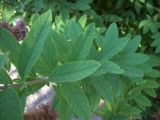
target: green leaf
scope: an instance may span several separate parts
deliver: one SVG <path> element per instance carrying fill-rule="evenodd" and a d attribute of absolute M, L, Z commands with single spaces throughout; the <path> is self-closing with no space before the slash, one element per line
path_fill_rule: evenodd
<path fill-rule="evenodd" d="M 159 53 L 160 51 L 160 45 L 156 48 L 155 53 Z"/>
<path fill-rule="evenodd" d="M 109 119 L 112 120 L 129 120 L 129 118 L 125 115 L 117 114 L 112 115 Z"/>
<path fill-rule="evenodd" d="M 139 96 L 141 93 L 142 87 L 136 87 L 131 89 L 130 89 L 128 93 L 127 99 L 131 100 L 132 99 L 136 99 L 138 95 Z"/>
<path fill-rule="evenodd" d="M 105 35 L 104 41 L 105 39 L 104 43 L 104 47 L 106 47 L 112 43 L 118 40 L 118 28 L 116 24 L 117 23 L 112 23 L 109 27 Z"/>
<path fill-rule="evenodd" d="M 118 63 L 122 63 L 130 65 L 138 65 L 143 63 L 149 60 L 149 57 L 147 55 L 139 53 L 127 53 L 125 54 L 124 54 L 118 57 L 116 60 Z"/>
<path fill-rule="evenodd" d="M 114 14 L 110 13 L 105 13 L 106 17 L 107 15 L 106 19 L 109 23 L 112 22 L 119 22 L 123 20 L 122 16 L 117 15 L 113 13 Z"/>
<path fill-rule="evenodd" d="M 59 6 L 61 16 L 60 14 L 61 18 L 61 21 L 62 19 L 65 23 L 70 17 L 70 16 L 68 8 L 65 6 Z"/>
<path fill-rule="evenodd" d="M 40 57 L 39 62 L 38 60 L 35 68 L 37 72 L 38 71 L 40 74 L 45 75 L 49 75 L 55 66 L 57 65 L 58 61 L 58 55 L 57 50 L 53 36 L 52 32 L 49 32 L 49 34 L 45 43 L 44 46 L 43 50 Z"/>
<path fill-rule="evenodd" d="M 104 41 L 105 43 L 104 39 L 104 36 L 100 35 L 102 34 L 96 33 L 96 41 L 99 46 L 103 48 L 104 48 L 104 43 L 105 45 Z"/>
<path fill-rule="evenodd" d="M 32 27 L 30 32 L 29 32 L 27 37 L 25 41 L 23 42 L 18 61 L 18 71 L 23 80 L 25 80 L 27 76 L 30 72 L 34 64 L 35 64 L 39 57 L 43 49 L 43 46 L 47 37 L 48 31 L 49 33 L 50 26 L 52 19 L 51 11 L 49 9 L 49 11 L 41 15 L 36 21 Z"/>
<path fill-rule="evenodd" d="M 90 9 L 89 3 L 93 0 L 77 0 L 77 2 L 73 4 L 73 8 L 75 9 L 82 10 L 82 11 Z"/>
<path fill-rule="evenodd" d="M 14 8 L 11 6 L 7 4 L 6 3 L 5 7 L 2 8 L 1 6 L 3 12 L 1 14 L 1 18 L 2 16 L 3 20 L 8 21 L 10 21 L 13 16 L 15 13 L 14 12 Z"/>
<path fill-rule="evenodd" d="M 111 104 L 113 102 L 113 98 L 110 86 L 109 85 L 107 80 L 102 76 L 98 77 L 92 77 L 91 80 L 92 83 L 98 92 L 105 100 Z"/>
<path fill-rule="evenodd" d="M 145 3 L 145 0 L 139 0 L 141 3 Z"/>
<path fill-rule="evenodd" d="M 69 39 L 74 42 L 75 39 L 77 39 L 78 35 L 79 37 L 82 32 L 82 30 L 79 24 L 78 24 L 72 20 L 68 21 L 65 25 L 64 30 L 64 32 L 66 39 L 70 40 Z"/>
<path fill-rule="evenodd" d="M 93 112 L 96 111 L 99 104 L 100 99 L 101 99 L 98 92 L 97 91 L 93 85 L 90 81 L 90 79 L 86 78 L 88 79 L 84 79 L 81 84 L 82 84 L 82 87 L 87 97 L 90 104 L 91 108 Z"/>
<path fill-rule="evenodd" d="M 72 118 L 72 111 L 66 100 L 62 97 L 61 96 L 60 103 L 60 120 L 71 120 Z"/>
<path fill-rule="evenodd" d="M 111 45 L 111 47 L 113 47 L 112 44 L 116 42 L 118 39 L 118 28 L 116 24 L 117 23 L 113 23 L 108 27 L 108 31 L 107 29 L 104 39 L 101 35 L 98 35 L 99 38 L 96 39 L 99 39 L 99 43 L 101 43 L 101 46 L 99 46 L 103 48 L 101 49 L 105 49 Z"/>
<path fill-rule="evenodd" d="M 112 93 L 112 97 L 116 98 L 115 99 L 121 95 L 122 93 L 122 92 L 121 88 L 122 90 L 121 85 L 121 80 L 119 75 L 109 74 L 108 74 L 104 75 L 104 76 L 107 82 L 109 87 L 110 87 Z"/>
<path fill-rule="evenodd" d="M 5 54 L 0 54 L 0 71 L 3 67 L 4 68 L 5 63 L 6 64 L 8 57 L 8 53 L 3 53 Z"/>
<path fill-rule="evenodd" d="M 125 49 L 124 48 L 124 52 L 128 53 L 129 52 L 135 52 L 139 46 L 141 38 L 141 36 L 137 36 L 139 35 L 135 36 L 132 40 L 129 41 Z"/>
<path fill-rule="evenodd" d="M 120 38 L 122 39 L 118 39 L 118 40 L 111 43 L 108 43 L 104 49 L 102 47 L 102 50 L 101 50 L 96 58 L 96 59 L 101 60 L 107 60 L 111 58 L 112 57 L 117 54 L 124 49 L 127 44 L 129 40 L 128 38 Z"/>
<path fill-rule="evenodd" d="M 67 63 L 59 66 L 54 70 L 53 71 L 50 76 L 49 79 L 50 82 L 62 83 L 65 82 L 77 81 L 89 76 L 90 75 L 97 70 L 100 65 L 99 62 L 97 62 L 93 60 L 89 60 L 87 61 L 82 61 Z"/>
<path fill-rule="evenodd" d="M 87 98 L 84 93 L 80 86 L 76 83 L 64 83 L 62 86 L 61 90 L 62 90 L 61 92 L 69 105 L 70 105 L 71 108 L 78 117 L 81 120 L 91 120 L 91 109 L 88 101 Z"/>
<path fill-rule="evenodd" d="M 13 64 L 17 65 L 17 61 L 20 49 L 20 46 L 18 42 L 14 36 L 5 29 L 1 27 L 0 28 L 0 50 L 4 51 L 5 52 L 9 51 L 10 55 L 9 53 L 9 57 L 13 63 Z"/>
<path fill-rule="evenodd" d="M 95 71 L 93 75 L 96 76 L 98 76 L 108 73 L 120 74 L 123 73 L 123 70 L 119 68 L 121 67 L 115 63 L 111 61 L 100 61 L 101 65 L 96 71 L 96 73 Z"/>
<path fill-rule="evenodd" d="M 39 14 L 38 13 L 34 13 L 33 15 L 32 13 L 31 21 L 31 25 L 33 25 L 36 21 L 39 16 Z"/>
<path fill-rule="evenodd" d="M 34 2 L 35 6 L 35 8 L 39 10 L 42 8 L 43 8 L 43 2 L 45 1 L 41 0 L 35 0 L 35 4 Z"/>
<path fill-rule="evenodd" d="M 135 66 L 138 68 L 144 72 L 142 73 L 148 74 L 148 73 L 153 71 L 153 69 L 147 62 L 149 61 L 146 62 Z"/>
<path fill-rule="evenodd" d="M 138 97 L 134 99 L 138 105 L 146 107 L 144 106 L 151 106 L 152 104 L 149 100 L 148 98 L 141 94 L 142 95 L 136 96 Z"/>
<path fill-rule="evenodd" d="M 119 64 L 120 66 L 124 71 L 122 74 L 129 77 L 141 77 L 141 79 L 144 75 L 144 74 L 140 69 L 136 67 L 131 65 Z"/>
<path fill-rule="evenodd" d="M 24 89 L 23 91 L 18 91 L 19 98 L 21 109 L 23 115 L 24 113 L 26 104 L 26 100 L 27 96 L 29 96 L 31 94 L 29 90 L 28 92 L 28 89 Z"/>
<path fill-rule="evenodd" d="M 57 88 L 56 93 L 52 102 L 53 103 L 52 108 L 54 108 L 54 110 L 59 112 L 60 114 L 60 101 L 62 96 L 59 89 L 58 90 Z"/>
<path fill-rule="evenodd" d="M 155 47 L 160 45 L 160 39 L 159 41 L 160 36 L 160 32 L 158 32 L 154 34 L 153 33 L 152 37 L 154 40 L 151 45 L 151 46 Z"/>
<path fill-rule="evenodd" d="M 23 120 L 22 115 L 21 107 L 20 106 L 20 102 L 17 94 L 14 89 L 10 88 L 5 89 L 4 91 L 0 92 L 0 119 L 3 120 Z"/>
<path fill-rule="evenodd" d="M 83 29 L 85 27 L 87 20 L 87 15 L 82 15 L 84 16 L 81 16 L 78 22 L 79 22 L 79 23 L 82 27 Z"/>
<path fill-rule="evenodd" d="M 60 55 L 59 58 L 60 61 L 66 61 L 68 57 L 70 45 L 69 46 L 69 41 L 65 40 L 64 36 L 61 34 L 60 34 L 54 30 L 53 29 L 52 34 L 56 44 L 58 54 Z"/>
<path fill-rule="evenodd" d="M 150 96 L 156 98 L 157 95 L 154 89 L 150 88 L 146 88 L 142 90 Z"/>
<path fill-rule="evenodd" d="M 150 58 L 148 62 L 147 60 L 147 64 L 151 65 L 152 67 L 159 66 L 160 66 L 160 57 L 159 57 L 155 55 L 149 55 Z"/>
<path fill-rule="evenodd" d="M 156 70 L 152 70 L 152 71 L 146 74 L 148 76 L 154 78 L 160 78 L 160 71 Z"/>
<path fill-rule="evenodd" d="M 158 33 L 155 33 L 152 37 L 154 40 L 151 45 L 151 46 L 156 47 L 155 53 L 159 53 L 160 51 L 160 42 L 159 38 L 160 36 L 160 32 L 156 32 Z"/>
<path fill-rule="evenodd" d="M 142 85 L 143 87 L 148 88 L 158 88 L 159 87 L 159 83 L 155 80 L 147 80 L 146 78 L 145 82 L 146 83 Z"/>
<path fill-rule="evenodd" d="M 13 82 L 10 77 L 4 69 L 1 69 L 0 72 L 0 77 L 1 75 L 0 80 L 0 84 L 5 84 L 7 82 L 8 83 L 12 83 Z"/>
<path fill-rule="evenodd" d="M 85 32 L 85 35 L 84 36 L 82 35 L 79 36 L 78 39 L 77 38 L 70 50 L 69 60 L 83 60 L 88 56 L 93 43 L 94 36 L 95 32 L 95 26 L 94 24 L 90 24 L 87 28 Z"/>
<path fill-rule="evenodd" d="M 140 77 L 127 77 L 134 83 L 140 84 L 144 83 L 144 79 Z"/>
<path fill-rule="evenodd" d="M 131 106 L 130 105 L 123 102 L 121 103 L 120 104 L 118 110 L 119 113 L 126 115 L 130 116 L 129 117 L 133 115 L 140 114 L 142 112 L 139 108 Z"/>

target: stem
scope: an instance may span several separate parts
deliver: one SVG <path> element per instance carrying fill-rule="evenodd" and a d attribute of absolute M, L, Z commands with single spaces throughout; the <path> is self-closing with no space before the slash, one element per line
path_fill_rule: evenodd
<path fill-rule="evenodd" d="M 25 83 L 28 85 L 32 85 L 30 86 L 37 84 L 43 83 L 47 82 L 48 78 L 41 78 L 31 81 Z M 8 86 L 15 88 L 19 88 L 23 86 L 25 84 L 23 83 L 18 83 L 14 84 L 9 84 Z M 1 91 L 5 88 L 4 84 L 0 84 L 0 91 Z"/>

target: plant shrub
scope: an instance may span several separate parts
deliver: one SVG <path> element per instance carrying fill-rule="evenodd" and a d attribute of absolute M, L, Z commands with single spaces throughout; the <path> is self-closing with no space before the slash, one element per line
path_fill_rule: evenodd
<path fill-rule="evenodd" d="M 13 15 L 12 11 L 8 16 L 2 15 L 3 19 L 10 21 L 9 24 L 3 23 L 0 28 L 0 48 L 1 52 L 0 59 L 0 83 L 4 85 L 1 86 L 0 99 L 0 119 L 11 120 L 15 119 L 19 120 L 23 119 L 24 106 L 26 98 L 29 94 L 29 87 L 33 88 L 35 91 L 45 84 L 50 84 L 55 87 L 56 95 L 53 102 L 53 108 L 57 113 L 57 117 L 61 120 L 70 120 L 74 115 L 81 120 L 90 120 L 93 113 L 95 113 L 107 120 L 128 120 L 132 118 L 137 119 L 141 119 L 146 108 L 153 106 L 151 100 L 157 96 L 155 89 L 159 88 L 159 84 L 156 79 L 160 77 L 159 67 L 160 63 L 160 59 L 157 54 L 153 54 L 155 49 L 151 48 L 151 52 L 145 49 L 151 44 L 156 47 L 155 53 L 159 52 L 158 28 L 152 29 L 150 25 L 153 36 L 149 32 L 147 26 L 146 21 L 142 21 L 140 27 L 144 29 L 142 34 L 140 29 L 137 28 L 139 22 L 143 19 L 139 16 L 138 20 L 134 19 L 135 23 L 132 24 L 129 16 L 136 16 L 136 9 L 132 10 L 133 5 L 135 5 L 139 3 L 145 6 L 144 1 L 132 2 L 115 2 L 118 6 L 114 9 L 116 14 L 106 14 L 110 21 L 106 23 L 104 15 L 104 11 L 109 9 L 115 5 L 111 1 L 103 3 L 108 3 L 108 8 L 103 7 L 100 9 L 99 7 L 103 6 L 102 1 L 79 0 L 75 1 L 56 1 L 54 4 L 52 1 L 42 2 L 35 1 L 35 5 L 32 0 L 27 3 L 20 1 L 20 4 L 14 1 L 8 2 L 4 0 L 2 6 L 6 9 L 5 5 L 10 6 L 10 3 L 14 3 L 12 9 L 16 9 L 17 13 Z M 30 30 L 26 30 L 26 26 L 21 27 L 17 30 L 25 30 L 24 41 L 20 42 L 16 39 L 21 40 L 13 32 L 8 29 L 10 24 L 12 23 L 12 17 L 21 14 L 21 9 L 26 12 L 25 16 L 26 24 L 29 24 Z M 10 64 L 14 64 L 19 74 L 18 80 L 12 80 L 7 73 L 9 69 Z M 141 38 L 145 38 L 147 33 L 156 41 L 150 42 L 142 41 Z M 123 16 L 116 16 L 120 14 L 115 10 L 120 9 L 125 5 Z M 103 107 L 99 109 L 98 107 L 100 100 L 104 100 Z M 126 9 L 130 9 L 131 12 L 127 14 Z M 54 6 L 54 8 L 50 6 L 51 2 Z M 126 19 L 124 21 L 124 15 L 127 15 Z M 36 9 L 40 14 L 35 13 Z M 28 7 L 33 9 L 29 11 Z M 151 20 L 152 18 L 148 17 L 147 19 Z M 60 11 L 60 15 L 56 14 Z M 51 10 L 46 10 L 51 7 Z M 135 24 L 136 27 L 132 29 Z"/>

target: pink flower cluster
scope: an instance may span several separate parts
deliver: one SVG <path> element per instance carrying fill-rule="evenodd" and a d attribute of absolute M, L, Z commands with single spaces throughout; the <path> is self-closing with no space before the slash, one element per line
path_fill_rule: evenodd
<path fill-rule="evenodd" d="M 13 34 L 16 38 L 16 39 L 20 41 L 20 40 L 24 40 L 25 36 L 26 38 L 26 32 L 27 34 L 28 30 L 24 22 L 21 18 L 19 18 L 15 20 L 15 24 L 12 26 L 9 25 L 8 22 L 4 21 L 1 23 L 2 27 L 6 29 Z"/>

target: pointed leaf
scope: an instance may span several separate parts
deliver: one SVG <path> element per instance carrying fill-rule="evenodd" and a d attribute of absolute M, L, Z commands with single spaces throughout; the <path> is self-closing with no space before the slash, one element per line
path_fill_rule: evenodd
<path fill-rule="evenodd" d="M 116 60 L 118 63 L 122 63 L 130 65 L 138 65 L 143 63 L 149 60 L 149 57 L 147 55 L 139 53 L 127 53 L 125 54 L 124 54 L 117 58 Z"/>
<path fill-rule="evenodd" d="M 67 38 L 67 39 L 71 39 L 71 41 L 73 41 L 74 43 L 74 41 L 82 32 L 82 30 L 79 24 L 78 24 L 72 20 L 68 21 L 65 25 L 64 29 L 64 33 Z"/>
<path fill-rule="evenodd" d="M 72 118 L 72 111 L 66 100 L 62 97 L 61 96 L 60 105 L 60 120 L 71 120 Z"/>
<path fill-rule="evenodd" d="M 154 89 L 150 88 L 146 88 L 142 90 L 150 96 L 156 98 L 157 96 L 157 94 Z"/>
<path fill-rule="evenodd" d="M 121 80 L 119 75 L 109 74 L 104 75 L 105 78 L 108 84 L 108 85 L 111 89 L 112 93 L 112 97 L 116 98 L 115 99 L 121 95 L 122 91 L 121 88 L 122 90 L 121 85 Z"/>
<path fill-rule="evenodd" d="M 118 40 L 118 28 L 116 24 L 117 23 L 113 23 L 108 27 L 108 31 L 107 29 L 105 36 L 103 38 L 102 36 L 98 34 L 97 38 L 97 42 L 102 46 L 99 46 L 103 49 L 107 48 L 108 47 L 114 43 L 116 43 L 114 42 Z"/>
<path fill-rule="evenodd" d="M 159 87 L 159 83 L 157 81 L 153 80 L 147 80 L 146 79 L 145 84 L 141 85 L 145 88 L 158 88 Z"/>
<path fill-rule="evenodd" d="M 160 57 L 159 57 L 155 55 L 149 55 L 150 58 L 148 62 L 147 60 L 147 64 L 148 64 L 153 67 L 156 66 L 160 66 Z"/>
<path fill-rule="evenodd" d="M 82 35 L 79 36 L 77 40 L 76 38 L 76 40 L 71 48 L 70 52 L 71 50 L 71 52 L 69 56 L 69 60 L 83 60 L 88 56 L 93 43 L 94 36 L 95 32 L 95 26 L 94 24 L 90 24 L 87 28 L 85 32 L 85 35 L 84 36 Z"/>
<path fill-rule="evenodd" d="M 118 28 L 116 24 L 117 23 L 112 23 L 109 27 L 105 35 L 105 36 L 104 40 L 105 38 L 104 45 L 106 47 L 114 42 L 118 40 Z"/>
<path fill-rule="evenodd" d="M 52 72 L 53 68 L 57 65 L 58 61 L 58 55 L 57 50 L 53 36 L 52 32 L 49 32 L 49 34 L 46 41 L 44 45 L 44 47 L 39 60 L 37 63 L 35 68 L 37 72 L 38 71 L 40 74 L 44 75 L 48 75 L 47 76 Z"/>
<path fill-rule="evenodd" d="M 7 61 L 8 57 L 8 53 L 3 53 L 5 54 L 0 54 L 0 70 L 3 68 Z"/>
<path fill-rule="evenodd" d="M 136 103 L 140 105 L 141 106 L 145 106 L 143 107 L 147 106 L 151 106 L 152 104 L 149 100 L 148 98 L 141 94 L 142 95 L 137 96 L 136 100 L 135 98 Z"/>
<path fill-rule="evenodd" d="M 96 59 L 101 60 L 108 60 L 109 59 L 124 49 L 127 44 L 129 40 L 128 38 L 124 38 L 120 39 L 109 44 L 108 43 L 104 49 L 102 47 L 102 51 L 100 51 L 97 57 L 96 58 Z"/>
<path fill-rule="evenodd" d="M 96 76 L 98 76 L 108 73 L 120 74 L 123 73 L 123 70 L 119 68 L 121 67 L 115 63 L 111 61 L 100 61 L 101 65 L 96 71 L 96 73 L 95 71 L 93 75 Z"/>
<path fill-rule="evenodd" d="M 62 90 L 61 94 L 62 93 L 67 102 L 70 106 L 74 112 L 78 117 L 81 120 L 91 120 L 91 109 L 88 101 L 87 98 L 84 93 L 80 86 L 76 83 L 65 83 L 64 85 L 63 83 L 61 90 Z"/>
<path fill-rule="evenodd" d="M 126 76 L 133 77 L 141 77 L 141 79 L 144 75 L 144 74 L 140 69 L 136 67 L 131 65 L 119 64 L 120 66 L 124 71 L 122 74 Z"/>
<path fill-rule="evenodd" d="M 67 41 L 63 35 L 64 34 L 60 34 L 54 30 L 50 32 L 52 32 L 52 35 L 55 41 L 57 49 L 58 54 L 60 55 L 59 58 L 60 61 L 66 61 L 66 60 L 68 57 L 70 45 L 69 44 L 70 41 Z"/>
<path fill-rule="evenodd" d="M 102 97 L 107 101 L 107 102 L 112 103 L 113 99 L 112 92 L 111 94 L 111 89 L 109 85 L 107 80 L 102 76 L 98 77 L 92 77 L 91 80 L 92 83 L 98 92 L 101 96 Z"/>
<path fill-rule="evenodd" d="M 141 93 L 142 87 L 134 87 L 136 88 L 131 88 L 133 89 L 129 90 L 127 99 L 129 99 L 129 100 L 137 98 L 137 95 L 138 97 Z"/>
<path fill-rule="evenodd" d="M 90 104 L 90 106 L 93 112 L 96 111 L 100 101 L 101 97 L 100 98 L 99 94 L 95 88 L 92 83 L 91 83 L 89 78 L 87 78 L 82 81 L 82 86 L 85 93 L 87 97 Z"/>
<path fill-rule="evenodd" d="M 159 53 L 160 51 L 160 46 L 159 44 L 155 51 L 155 53 Z"/>
<path fill-rule="evenodd" d="M 135 36 L 133 39 L 128 42 L 128 44 L 125 49 L 124 52 L 128 53 L 129 52 L 135 52 L 139 46 L 141 38 L 141 36 Z"/>
<path fill-rule="evenodd" d="M 0 50 L 4 51 L 5 52 L 9 51 L 10 55 L 9 53 L 9 56 L 12 62 L 16 65 L 17 65 L 17 61 L 19 52 L 20 50 L 20 46 L 18 42 L 14 36 L 6 30 L 4 28 L 0 27 Z"/>
<path fill-rule="evenodd" d="M 34 64 L 35 64 L 39 57 L 43 48 L 43 46 L 47 37 L 47 35 L 49 31 L 50 26 L 52 18 L 51 13 L 51 11 L 48 11 L 40 16 L 36 21 L 32 27 L 31 30 L 28 35 L 25 41 L 23 42 L 20 54 L 18 61 L 18 71 L 21 77 L 25 80 L 26 77 L 30 72 Z"/>
<path fill-rule="evenodd" d="M 140 64 L 136 65 L 137 69 L 138 68 L 142 71 L 144 71 L 142 72 L 146 74 L 153 71 L 153 68 L 147 63 L 148 61 L 147 62 Z"/>
<path fill-rule="evenodd" d="M 130 116 L 134 115 L 139 114 L 142 112 L 139 108 L 131 106 L 130 105 L 125 103 L 126 102 L 122 102 L 119 106 L 118 111 L 119 113 Z"/>
<path fill-rule="evenodd" d="M 1 69 L 0 72 L 0 77 L 1 75 L 0 80 L 0 84 L 5 84 L 6 82 L 9 83 L 13 83 L 13 82 L 7 72 L 8 71 L 6 71 L 3 69 Z"/>
<path fill-rule="evenodd" d="M 81 16 L 78 22 L 79 22 L 83 29 L 85 27 L 87 20 L 87 15 L 82 15 L 84 16 Z"/>
<path fill-rule="evenodd" d="M 84 78 L 89 76 L 90 75 L 94 72 L 96 71 L 96 70 L 100 65 L 99 63 L 93 60 L 90 60 L 86 61 L 82 61 L 67 63 L 59 66 L 54 70 L 53 71 L 50 76 L 49 79 L 50 82 L 62 83 L 63 82 L 68 82 L 80 80 Z"/>
<path fill-rule="evenodd" d="M 20 105 L 20 102 L 17 94 L 14 89 L 10 88 L 5 89 L 4 91 L 0 92 L 0 120 L 20 120 L 24 119 L 22 117 L 22 113 Z"/>

